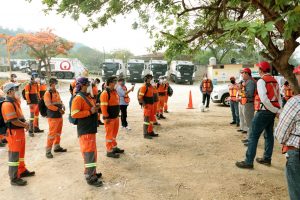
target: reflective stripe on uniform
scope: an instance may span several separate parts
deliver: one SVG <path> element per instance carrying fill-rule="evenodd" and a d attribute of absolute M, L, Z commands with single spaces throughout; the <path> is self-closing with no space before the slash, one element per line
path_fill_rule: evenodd
<path fill-rule="evenodd" d="M 19 162 L 8 162 L 8 166 L 15 166 L 15 167 L 19 166 Z"/>
<path fill-rule="evenodd" d="M 25 92 L 25 94 L 29 94 L 29 92 Z"/>
<path fill-rule="evenodd" d="M 89 163 L 84 165 L 86 166 L 84 167 L 89 168 L 96 167 L 98 165 L 95 163 Z"/>
<path fill-rule="evenodd" d="M 16 112 L 12 112 L 4 115 L 8 116 L 7 117 L 16 115 Z"/>
<path fill-rule="evenodd" d="M 33 118 L 29 118 L 30 121 L 33 121 L 35 119 Z"/>
<path fill-rule="evenodd" d="M 111 140 L 106 140 L 106 142 L 110 143 L 114 141 Z"/>
<path fill-rule="evenodd" d="M 19 162 L 24 162 L 24 158 L 19 158 Z"/>
<path fill-rule="evenodd" d="M 144 96 L 144 93 L 141 93 L 140 91 L 139 95 Z"/>
<path fill-rule="evenodd" d="M 108 102 L 100 102 L 102 103 L 99 105 L 104 106 L 108 105 Z"/>
<path fill-rule="evenodd" d="M 79 110 L 73 110 L 71 113 L 71 115 L 73 115 L 81 111 Z"/>
<path fill-rule="evenodd" d="M 145 125 L 150 125 L 150 123 L 148 122 L 144 122 Z"/>

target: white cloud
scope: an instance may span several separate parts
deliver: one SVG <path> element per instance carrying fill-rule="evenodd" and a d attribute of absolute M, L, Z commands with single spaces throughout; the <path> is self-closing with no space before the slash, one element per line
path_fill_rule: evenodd
<path fill-rule="evenodd" d="M 39 0 L 33 0 L 31 4 L 23 0 L 1 0 L 0 13 L 0 26 L 11 29 L 22 28 L 31 31 L 36 31 L 47 28 L 52 28 L 56 34 L 69 40 L 75 42 L 79 42 L 102 51 L 104 47 L 106 52 L 116 49 L 124 48 L 128 49 L 135 54 L 143 54 L 147 53 L 147 48 L 151 46 L 153 42 L 149 38 L 148 34 L 143 30 L 134 30 L 130 27 L 134 20 L 134 15 L 129 15 L 127 18 L 119 17 L 115 23 L 110 23 L 108 26 L 104 27 L 84 33 L 81 28 L 86 24 L 80 24 L 74 21 L 69 17 L 63 17 L 54 13 L 47 15 L 42 11 L 43 7 Z"/>

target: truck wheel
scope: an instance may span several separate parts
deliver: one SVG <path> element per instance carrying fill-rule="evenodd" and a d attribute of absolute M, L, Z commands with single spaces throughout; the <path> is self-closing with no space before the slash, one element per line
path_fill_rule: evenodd
<path fill-rule="evenodd" d="M 58 72 L 57 74 L 56 72 L 56 77 L 59 79 L 64 79 L 65 76 L 64 73 Z"/>
<path fill-rule="evenodd" d="M 224 106 L 230 106 L 230 102 L 228 98 L 229 98 L 229 93 L 226 93 L 222 96 L 221 101 Z"/>

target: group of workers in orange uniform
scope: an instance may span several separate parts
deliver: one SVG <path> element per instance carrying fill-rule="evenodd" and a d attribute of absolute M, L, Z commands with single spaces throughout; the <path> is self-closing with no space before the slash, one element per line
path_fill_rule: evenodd
<path fill-rule="evenodd" d="M 39 127 L 39 104 L 42 99 L 47 109 L 47 117 L 49 128 L 46 144 L 46 156 L 49 160 L 53 158 L 52 150 L 57 153 L 67 152 L 67 149 L 62 148 L 60 145 L 63 123 L 63 116 L 65 113 L 65 106 L 61 99 L 57 88 L 58 80 L 54 78 L 49 78 L 49 88 L 43 79 L 39 79 L 37 74 L 33 73 L 29 83 L 25 85 L 23 92 L 23 96 L 30 108 L 30 115 L 29 122 L 26 122 L 21 109 L 21 100 L 18 88 L 20 84 L 15 81 L 15 76 L 11 75 L 11 80 L 2 87 L 5 98 L 0 97 L 1 115 L 5 124 L 0 130 L 1 140 L 8 140 L 9 158 L 9 174 L 12 185 L 22 186 L 27 185 L 27 181 L 22 178 L 34 176 L 36 172 L 27 170 L 24 160 L 25 154 L 25 131 L 29 131 L 29 136 L 33 137 L 35 133 L 44 132 Z M 120 98 L 116 89 L 118 82 L 117 77 L 111 77 L 107 79 L 103 91 L 97 90 L 100 80 L 96 79 L 91 82 L 87 77 L 80 77 L 70 84 L 70 90 L 72 97 L 70 104 L 70 116 L 76 120 L 77 129 L 81 152 L 84 160 L 85 172 L 84 172 L 87 183 L 93 186 L 99 187 L 103 185 L 100 179 L 102 175 L 96 171 L 97 156 L 96 139 L 97 127 L 103 124 L 105 128 L 107 157 L 114 158 L 119 158 L 125 151 L 117 146 L 117 138 L 119 127 Z M 167 102 L 170 89 L 165 77 L 160 77 L 158 81 L 154 82 L 152 75 L 148 74 L 144 78 L 144 83 L 138 93 L 138 100 L 144 111 L 143 134 L 145 139 L 151 139 L 158 136 L 153 130 L 153 125 L 160 125 L 156 119 L 165 119 L 163 112 L 167 113 Z M 128 93 L 132 91 L 134 87 L 130 90 L 125 92 L 128 98 Z M 100 113 L 101 113 L 104 123 L 100 119 Z"/>

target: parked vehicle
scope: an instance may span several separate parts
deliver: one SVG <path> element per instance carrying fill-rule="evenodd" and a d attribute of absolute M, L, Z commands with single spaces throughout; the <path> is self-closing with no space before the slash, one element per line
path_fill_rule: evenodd
<path fill-rule="evenodd" d="M 133 59 L 129 59 L 127 63 L 127 80 L 130 82 L 142 82 L 143 80 L 144 75 L 148 72 L 148 68 L 147 70 L 144 60 Z"/>
<path fill-rule="evenodd" d="M 168 77 L 168 65 L 167 61 L 161 60 L 150 60 L 149 64 L 149 68 L 150 72 L 156 80 L 161 76 L 165 76 Z"/>
<path fill-rule="evenodd" d="M 103 81 L 106 81 L 108 77 L 115 76 L 119 77 L 120 76 L 126 76 L 125 68 L 122 60 L 118 59 L 105 59 L 101 66 L 102 70 L 102 77 Z"/>
<path fill-rule="evenodd" d="M 188 83 L 191 85 L 192 85 L 195 79 L 195 67 L 193 63 L 189 61 L 172 61 L 170 67 L 170 77 L 176 84 L 181 83 Z"/>

